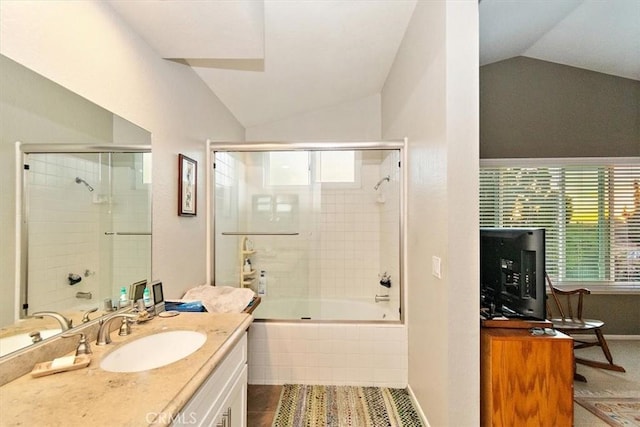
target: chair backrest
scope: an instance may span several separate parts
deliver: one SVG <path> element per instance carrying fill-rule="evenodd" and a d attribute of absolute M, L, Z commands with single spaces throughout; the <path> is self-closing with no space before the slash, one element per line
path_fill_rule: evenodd
<path fill-rule="evenodd" d="M 583 304 L 583 296 L 591 292 L 585 288 L 580 288 L 568 291 L 562 290 L 555 287 L 547 273 L 545 271 L 545 277 L 548 287 L 548 291 L 551 296 L 555 306 L 559 313 L 562 319 L 567 319 L 582 320 Z M 553 311 L 549 303 L 549 298 L 547 298 L 547 316 L 550 320 L 553 316 Z M 574 314 L 573 308 L 577 301 L 577 309 Z"/>

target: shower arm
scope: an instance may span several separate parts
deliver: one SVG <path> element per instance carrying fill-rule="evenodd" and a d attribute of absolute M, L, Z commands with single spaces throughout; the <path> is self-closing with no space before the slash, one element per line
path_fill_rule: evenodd
<path fill-rule="evenodd" d="M 376 185 L 374 186 L 374 190 L 378 190 L 378 189 L 383 182 L 385 181 L 390 182 L 390 175 L 387 175 L 378 181 Z"/>

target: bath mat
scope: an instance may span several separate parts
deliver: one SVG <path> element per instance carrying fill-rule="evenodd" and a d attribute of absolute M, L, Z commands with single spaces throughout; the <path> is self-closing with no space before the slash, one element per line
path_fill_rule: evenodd
<path fill-rule="evenodd" d="M 356 427 L 367 426 L 420 427 L 424 426 L 406 390 L 394 388 L 370 387 L 306 385 L 288 384 L 283 386 L 282 392 L 272 427 L 344 427 L 351 426 Z"/>
<path fill-rule="evenodd" d="M 616 427 L 620 426 L 629 427 L 640 427 L 640 394 L 633 392 L 622 392 L 618 393 L 607 391 L 608 392 L 590 393 L 577 393 L 574 397 L 575 402 L 582 406 L 589 411 L 610 425 Z"/>

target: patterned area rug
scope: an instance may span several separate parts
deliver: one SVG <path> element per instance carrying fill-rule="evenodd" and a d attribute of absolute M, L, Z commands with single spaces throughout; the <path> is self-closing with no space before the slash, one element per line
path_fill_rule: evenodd
<path fill-rule="evenodd" d="M 574 398 L 575 402 L 579 404 L 592 413 L 610 425 L 616 427 L 626 427 L 635 426 L 640 427 L 640 393 L 631 391 L 629 392 L 618 392 L 607 391 L 594 393 L 584 392 L 576 392 Z"/>
<path fill-rule="evenodd" d="M 369 426 L 376 427 L 380 426 L 399 427 L 420 427 L 424 426 L 406 390 L 402 389 L 373 387 L 338 386 L 284 385 L 272 427 L 344 427 L 351 426 L 358 427 Z"/>

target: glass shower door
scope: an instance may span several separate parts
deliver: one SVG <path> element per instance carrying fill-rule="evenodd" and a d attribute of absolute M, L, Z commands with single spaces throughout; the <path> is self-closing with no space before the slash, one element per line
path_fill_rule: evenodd
<path fill-rule="evenodd" d="M 151 184 L 145 177 L 146 167 L 144 158 L 151 153 L 32 153 L 25 155 L 26 172 L 24 184 L 25 214 L 23 220 L 26 243 L 23 256 L 27 258 L 21 298 L 25 314 L 46 310 L 63 311 L 98 307 L 102 310 L 104 298 L 115 298 L 121 285 L 128 288 L 131 283 L 151 277 Z"/>
<path fill-rule="evenodd" d="M 401 295 L 400 261 L 401 233 L 400 151 L 396 149 L 214 151 L 214 284 L 250 288 L 264 298 L 254 314 L 257 318 L 343 320 L 398 320 Z M 265 293 L 260 289 L 260 275 L 263 270 L 266 281 Z"/>

